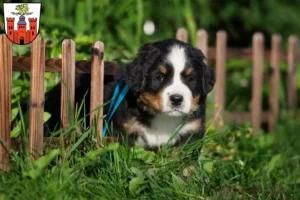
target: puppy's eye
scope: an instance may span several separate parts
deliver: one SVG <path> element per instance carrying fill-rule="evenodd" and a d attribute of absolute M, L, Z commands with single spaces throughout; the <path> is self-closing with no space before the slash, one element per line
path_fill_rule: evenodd
<path fill-rule="evenodd" d="M 154 78 L 156 81 L 160 81 L 160 82 L 164 80 L 164 76 L 161 74 L 159 75 L 158 75 Z"/>
<path fill-rule="evenodd" d="M 186 79 L 188 82 L 191 82 L 195 81 L 195 78 L 191 76 L 187 76 Z"/>

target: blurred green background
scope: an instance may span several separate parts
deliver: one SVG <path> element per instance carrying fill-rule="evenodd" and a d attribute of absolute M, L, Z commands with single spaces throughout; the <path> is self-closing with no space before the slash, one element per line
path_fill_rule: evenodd
<path fill-rule="evenodd" d="M 57 58 L 61 53 L 61 44 L 64 39 L 73 39 L 76 43 L 76 59 L 90 59 L 90 49 L 93 42 L 100 40 L 105 43 L 105 60 L 117 60 L 120 65 L 130 61 L 135 55 L 142 44 L 175 36 L 176 30 L 181 27 L 185 27 L 188 31 L 190 43 L 196 45 L 196 31 L 203 27 L 209 34 L 209 46 L 215 46 L 216 31 L 223 29 L 228 33 L 228 47 L 251 47 L 253 33 L 260 31 L 265 35 L 265 48 L 269 50 L 272 33 L 278 33 L 283 37 L 282 50 L 287 51 L 287 39 L 290 34 L 300 35 L 300 0 L 266 0 L 262 1 L 256 0 L 228 0 L 224 1 L 220 0 L 125 0 L 121 1 L 117 0 L 43 0 L 42 5 L 40 28 L 39 32 L 46 40 L 47 47 L 46 56 Z M 251 62 L 242 60 L 227 60 L 227 89 L 226 93 L 227 103 L 227 110 L 246 111 L 250 109 L 252 71 Z M 28 100 L 29 75 L 17 73 L 14 77 L 14 86 L 19 86 L 14 92 L 24 100 Z M 281 63 L 281 72 L 280 103 L 282 108 L 286 108 L 286 76 L 287 68 L 286 63 Z M 268 110 L 269 81 L 265 78 L 263 93 L 263 109 Z M 29 55 L 30 45 L 22 46 L 14 45 L 14 55 Z M 46 90 L 50 90 L 56 82 L 52 74 L 46 74 Z M 155 31 L 151 34 L 145 34 L 144 25 L 149 21 L 154 24 Z M 2 12 L 0 22 L 0 32 L 5 32 Z M 300 91 L 300 70 L 298 70 L 298 88 Z M 265 72 L 270 67 L 269 63 L 265 63 Z M 210 62 L 211 67 L 214 67 L 214 62 Z M 38 2 L 39 1 L 26 1 L 22 2 Z M 12 0 L 7 2 L 21 2 Z M 300 106 L 300 97 L 297 102 Z"/>

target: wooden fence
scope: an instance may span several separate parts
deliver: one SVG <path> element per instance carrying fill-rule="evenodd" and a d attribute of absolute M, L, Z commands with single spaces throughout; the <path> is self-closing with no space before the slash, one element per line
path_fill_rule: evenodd
<path fill-rule="evenodd" d="M 265 121 L 269 123 L 269 130 L 273 131 L 279 111 L 279 99 L 278 95 L 279 81 L 279 61 L 286 61 L 288 65 L 287 101 L 290 109 L 296 109 L 296 62 L 298 62 L 300 57 L 296 56 L 297 39 L 294 35 L 289 37 L 289 42 L 288 53 L 285 54 L 280 51 L 281 39 L 280 35 L 273 35 L 271 51 L 264 51 L 264 36 L 260 33 L 256 33 L 253 37 L 253 43 L 252 48 L 239 49 L 227 47 L 227 34 L 223 31 L 217 32 L 216 44 L 215 48 L 208 46 L 208 35 L 204 29 L 197 32 L 197 47 L 201 49 L 209 60 L 212 59 L 216 61 L 216 74 L 215 101 L 222 110 L 219 112 L 215 112 L 216 117 L 224 119 L 229 122 L 240 123 L 251 121 L 255 133 L 258 134 L 261 122 Z M 61 72 L 63 84 L 61 84 L 61 127 L 66 128 L 70 125 L 68 114 L 68 102 L 69 100 L 74 111 L 75 77 L 75 73 L 91 73 L 91 86 L 90 111 L 94 111 L 99 105 L 103 104 L 103 84 L 104 73 L 114 75 L 117 69 L 117 62 L 112 62 L 104 61 L 104 44 L 98 41 L 93 44 L 91 61 L 75 61 L 75 43 L 71 40 L 64 40 L 62 44 L 62 59 L 45 58 L 45 44 L 44 39 L 39 37 L 32 43 L 31 50 L 31 57 L 24 57 L 12 56 L 12 43 L 7 39 L 6 35 L 0 35 L 0 143 L 0 169 L 8 169 L 9 157 L 9 153 L 11 145 L 11 95 L 12 71 L 31 71 L 30 94 L 29 146 L 32 157 L 36 157 L 41 151 L 43 140 L 44 84 L 44 72 Z M 227 112 L 223 109 L 225 105 L 226 67 L 226 59 L 244 59 L 253 61 L 253 78 L 252 103 L 252 109 L 250 113 L 231 113 Z M 262 112 L 262 97 L 263 61 L 270 61 L 273 71 L 270 80 L 270 86 L 271 90 L 270 99 L 270 110 L 266 112 Z M 185 29 L 179 29 L 176 34 L 176 38 L 185 42 L 189 40 Z M 90 115 L 90 125 L 92 126 L 95 119 L 103 114 L 102 109 L 97 113 Z M 100 119 L 96 128 L 99 132 L 98 140 L 101 140 L 101 131 L 104 124 Z"/>
<path fill-rule="evenodd" d="M 294 112 L 297 108 L 297 94 L 296 63 L 300 61 L 300 55 L 297 51 L 297 47 L 298 41 L 296 36 L 291 35 L 288 39 L 288 50 L 286 54 L 281 51 L 282 40 L 281 36 L 277 34 L 272 35 L 271 42 L 271 50 L 269 51 L 264 49 L 264 36 L 260 33 L 254 33 L 252 41 L 252 48 L 233 48 L 227 47 L 227 35 L 225 31 L 218 31 L 216 35 L 216 47 L 209 47 L 208 42 L 208 33 L 204 30 L 199 30 L 197 33 L 197 47 L 202 50 L 208 61 L 209 60 L 215 60 L 216 83 L 215 86 L 215 98 L 214 100 L 220 110 L 214 112 L 217 120 L 221 119 L 229 123 L 235 123 L 239 124 L 247 122 L 251 122 L 254 134 L 259 135 L 262 122 L 268 123 L 268 131 L 273 132 L 279 113 L 279 97 L 280 75 L 280 62 L 287 62 L 288 70 L 288 74 L 286 86 L 286 97 L 288 109 Z M 239 59 L 252 61 L 252 87 L 251 112 L 226 112 L 225 108 L 226 98 L 226 59 Z M 263 70 L 264 62 L 269 61 L 272 73 L 269 76 L 270 81 L 269 82 L 270 91 L 269 100 L 269 111 L 262 111 Z M 186 30 L 182 28 L 177 30 L 176 38 L 184 42 L 188 42 L 188 35 Z"/>
<path fill-rule="evenodd" d="M 8 169 L 5 163 L 9 162 L 9 153 L 12 141 L 10 136 L 11 128 L 11 95 L 12 71 L 31 71 L 30 86 L 30 106 L 29 129 L 29 147 L 31 155 L 35 157 L 41 152 L 44 139 L 43 134 L 44 129 L 43 124 L 44 100 L 44 72 L 61 72 L 62 74 L 61 94 L 61 127 L 66 129 L 70 125 L 69 118 L 68 101 L 70 102 L 72 111 L 74 111 L 75 85 L 75 73 L 91 73 L 91 85 L 90 108 L 90 112 L 94 111 L 98 106 L 103 104 L 103 93 L 104 73 L 114 75 L 117 68 L 117 62 L 104 62 L 104 44 L 98 41 L 93 44 L 92 51 L 92 57 L 91 61 L 75 61 L 75 43 L 71 40 L 64 40 L 62 44 L 62 59 L 52 59 L 54 58 L 45 59 L 45 42 L 43 38 L 37 37 L 32 44 L 31 49 L 31 57 L 24 57 L 12 56 L 12 43 L 7 39 L 6 35 L 0 35 L 0 125 L 0 138 L 2 138 L 0 146 L 0 169 Z M 101 110 L 90 115 L 90 125 L 92 128 L 94 120 L 103 114 Z M 98 120 L 96 130 L 100 130 L 98 140 L 101 140 L 101 132 L 103 125 L 102 120 Z"/>

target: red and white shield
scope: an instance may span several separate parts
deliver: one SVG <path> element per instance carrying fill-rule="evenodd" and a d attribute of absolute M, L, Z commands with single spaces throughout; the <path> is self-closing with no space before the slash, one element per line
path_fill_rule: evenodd
<path fill-rule="evenodd" d="M 21 45 L 25 45 L 31 43 L 37 36 L 39 32 L 40 13 L 41 7 L 41 3 L 3 3 L 4 13 L 4 19 L 6 35 L 13 43 Z"/>

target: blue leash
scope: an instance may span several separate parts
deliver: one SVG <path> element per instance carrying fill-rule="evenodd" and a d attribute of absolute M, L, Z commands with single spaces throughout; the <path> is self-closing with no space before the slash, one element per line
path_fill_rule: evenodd
<path fill-rule="evenodd" d="M 109 109 L 107 115 L 108 117 L 106 122 L 103 128 L 102 135 L 104 137 L 106 136 L 107 128 L 109 127 L 107 127 L 112 117 L 122 101 L 128 92 L 129 91 L 129 87 L 125 84 L 125 78 L 123 78 L 119 80 L 118 84 L 117 84 L 113 94 L 112 100 L 111 100 Z M 123 88 L 121 92 L 120 91 L 123 86 Z"/>

